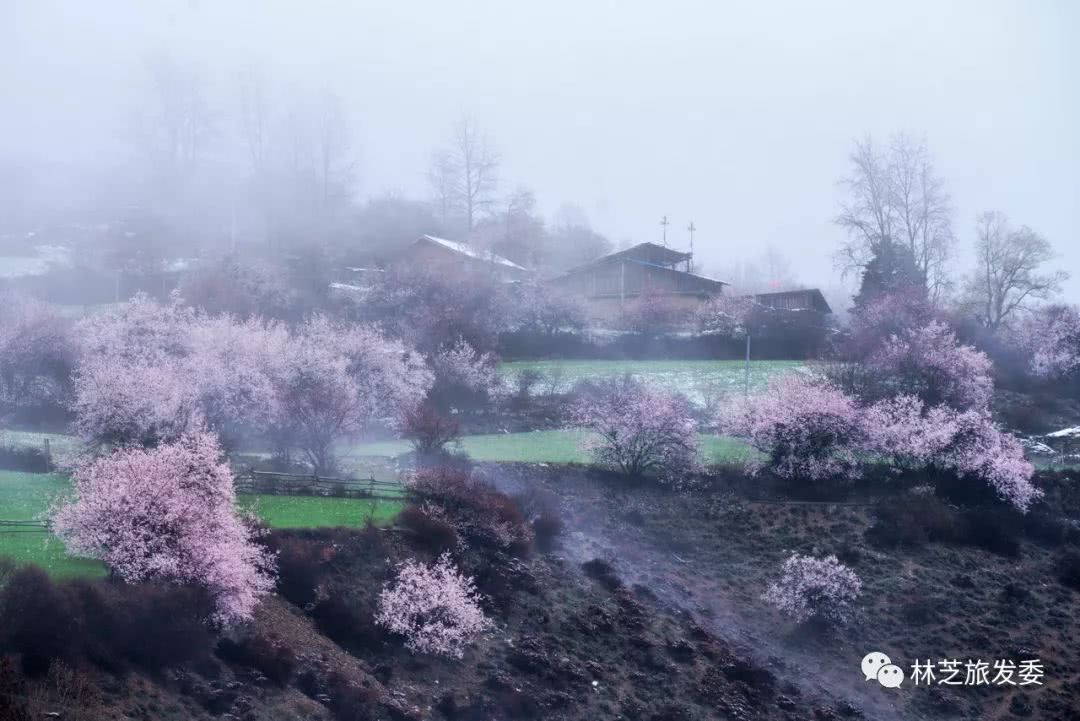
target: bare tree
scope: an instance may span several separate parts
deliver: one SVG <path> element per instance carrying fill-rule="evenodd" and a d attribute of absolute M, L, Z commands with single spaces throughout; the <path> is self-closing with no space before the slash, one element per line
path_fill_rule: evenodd
<path fill-rule="evenodd" d="M 460 211 L 464 219 L 466 232 L 471 233 L 475 227 L 481 213 L 493 204 L 499 165 L 499 156 L 490 146 L 485 136 L 474 121 L 464 117 L 456 127 L 449 146 L 445 149 L 435 153 L 429 178 L 435 192 L 437 202 L 445 209 L 444 218 L 450 214 L 450 207 Z"/>
<path fill-rule="evenodd" d="M 450 220 L 454 215 L 458 204 L 455 189 L 459 171 L 449 151 L 440 149 L 433 154 L 428 175 L 428 181 L 432 191 L 435 209 L 438 214 L 443 227 L 447 227 Z"/>
<path fill-rule="evenodd" d="M 838 262 L 846 273 L 863 269 L 873 255 L 874 246 L 884 242 L 901 243 L 909 249 L 932 297 L 938 297 L 949 289 L 947 266 L 955 241 L 951 225 L 952 207 L 942 179 L 936 175 L 931 156 L 924 140 L 917 140 L 905 134 L 893 136 L 887 152 L 880 152 L 869 137 L 857 142 L 850 158 L 854 172 L 841 182 L 849 190 L 849 199 L 843 204 L 835 221 L 848 231 L 849 237 L 838 253 Z"/>
<path fill-rule="evenodd" d="M 838 261 L 845 273 L 860 270 L 869 261 L 872 247 L 877 243 L 893 240 L 896 216 L 892 203 L 892 184 L 889 174 L 888 160 L 877 151 L 870 136 L 857 141 L 849 159 L 853 167 L 852 175 L 840 181 L 849 190 L 849 200 L 842 204 L 835 222 L 848 231 L 849 239 L 841 248 L 838 254 Z"/>
<path fill-rule="evenodd" d="M 249 68 L 241 73 L 238 78 L 238 90 L 240 98 L 240 130 L 248 153 L 252 171 L 257 176 L 262 176 L 267 172 L 270 160 L 272 112 L 271 104 L 264 76 L 255 70 Z"/>
<path fill-rule="evenodd" d="M 139 123 L 144 149 L 157 165 L 157 169 L 179 177 L 185 176 L 199 163 L 206 151 L 213 129 L 211 114 L 202 78 L 191 68 L 181 65 L 166 56 L 150 60 L 148 67 L 150 90 L 139 119 Z"/>
<path fill-rule="evenodd" d="M 996 329 L 1017 312 L 1023 310 L 1033 301 L 1046 299 L 1059 292 L 1061 283 L 1068 278 L 1068 274 L 1060 270 L 1042 274 L 1039 269 L 1054 257 L 1050 242 L 1026 226 L 1012 230 L 1005 215 L 997 211 L 983 213 L 977 217 L 976 266 L 968 282 L 969 303 L 980 321 L 988 328 Z"/>
<path fill-rule="evenodd" d="M 355 179 L 355 168 L 345 112 L 338 96 L 330 92 L 324 92 L 319 98 L 315 108 L 315 148 L 320 196 L 323 204 L 329 206 L 332 202 L 344 199 L 351 192 Z"/>
<path fill-rule="evenodd" d="M 893 137 L 891 168 L 893 203 L 898 219 L 900 239 L 908 245 L 917 267 L 925 279 L 931 298 L 936 299 L 949 289 L 947 265 L 955 240 L 951 224 L 952 205 L 942 179 L 936 175 L 931 157 L 924 140 L 916 140 L 904 133 Z"/>
<path fill-rule="evenodd" d="M 296 189 L 309 197 L 315 206 L 325 209 L 349 196 L 355 179 L 355 166 L 346 115 L 338 97 L 330 91 L 315 96 L 305 95 L 294 99 L 285 117 L 284 130 L 286 143 L 285 156 L 287 169 L 291 172 Z"/>

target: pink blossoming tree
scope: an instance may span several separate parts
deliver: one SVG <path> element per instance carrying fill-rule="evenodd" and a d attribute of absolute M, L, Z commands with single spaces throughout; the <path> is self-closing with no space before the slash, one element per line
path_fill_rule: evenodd
<path fill-rule="evenodd" d="M 1036 377 L 1046 379 L 1062 378 L 1080 369 L 1080 311 L 1076 306 L 1060 305 L 1051 305 L 1040 308 L 1020 322 L 1009 335 L 1014 345 L 1027 361 L 1027 370 Z"/>
<path fill-rule="evenodd" d="M 765 465 L 780 477 L 820 481 L 836 478 L 849 479 L 858 477 L 861 472 L 861 454 L 864 444 L 864 432 L 859 409 L 853 399 L 826 381 L 794 372 L 772 380 L 764 392 L 734 401 L 718 423 L 725 432 L 748 439 L 751 445 L 765 456 L 766 460 L 750 459 L 748 468 L 752 473 Z"/>
<path fill-rule="evenodd" d="M 449 554 L 443 554 L 434 564 L 428 565 L 412 560 L 400 564 L 395 582 L 380 593 L 375 618 L 376 623 L 395 633 L 405 636 L 405 647 L 414 652 L 462 658 L 466 646 L 490 628 L 493 624 L 484 614 L 479 604 L 480 599 L 472 579 L 461 574 L 454 566 Z"/>
<path fill-rule="evenodd" d="M 446 408 L 457 405 L 486 400 L 500 391 L 500 384 L 496 368 L 497 358 L 493 353 L 480 353 L 465 341 L 461 339 L 433 355 L 431 363 L 434 373 L 434 385 L 431 390 L 431 400 L 439 407 Z"/>
<path fill-rule="evenodd" d="M 840 355 L 846 360 L 864 360 L 870 357 L 892 336 L 903 336 L 913 329 L 925 327 L 940 314 L 928 300 L 925 290 L 920 288 L 910 288 L 877 296 L 866 304 L 854 310 L 851 317 L 849 332 Z"/>
<path fill-rule="evenodd" d="M 572 411 L 572 422 L 588 430 L 583 445 L 598 465 L 621 472 L 633 478 L 654 475 L 666 482 L 680 484 L 699 469 L 697 427 L 685 399 L 650 387 L 628 376 L 602 383 L 598 390 L 580 399 Z"/>
<path fill-rule="evenodd" d="M 273 587 L 273 558 L 252 540 L 252 534 L 236 513 L 232 474 L 214 437 L 207 433 L 193 433 L 153 449 L 125 448 L 81 466 L 74 475 L 75 497 L 53 515 L 53 527 L 73 554 L 101 558 L 118 577 L 131 583 L 154 579 L 201 586 L 210 593 L 215 602 L 214 622 L 229 624 L 249 619 L 260 597 Z"/>
<path fill-rule="evenodd" d="M 196 390 L 189 382 L 179 361 L 172 358 L 161 358 L 155 362 L 129 359 L 108 354 L 86 356 L 80 363 L 74 377 L 74 397 L 72 408 L 75 414 L 74 429 L 85 439 L 96 445 L 152 445 L 173 440 L 186 433 L 202 426 L 202 420 Z"/>
<path fill-rule="evenodd" d="M 334 469 L 333 444 L 338 440 L 356 435 L 380 416 L 393 424 L 397 411 L 420 404 L 433 378 L 418 356 L 397 341 L 386 338 L 373 329 L 363 326 L 335 324 L 325 318 L 315 317 L 298 330 L 283 358 L 277 390 L 277 409 L 272 432 L 279 445 L 298 448 L 318 473 Z"/>
<path fill-rule="evenodd" d="M 702 334 L 717 335 L 723 337 L 740 337 L 745 336 L 754 308 L 753 299 L 746 297 L 727 296 L 722 294 L 714 297 L 700 306 L 695 315 L 696 325 Z"/>
<path fill-rule="evenodd" d="M 946 404 L 962 410 L 987 408 L 993 391 L 991 372 L 992 364 L 986 355 L 970 346 L 958 344 L 954 334 L 944 323 L 933 321 L 928 324 L 891 337 L 869 358 L 869 366 L 894 393 L 904 393 L 917 396 L 929 405 Z"/>
<path fill-rule="evenodd" d="M 288 346 L 288 333 L 283 326 L 253 318 L 242 322 L 225 315 L 211 318 L 203 318 L 190 326 L 188 340 L 189 352 L 182 362 L 182 371 L 191 388 L 207 426 L 224 439 L 231 440 L 244 432 L 261 432 L 268 428 L 278 410 L 277 385 L 281 375 L 282 359 Z"/>
<path fill-rule="evenodd" d="M 836 557 L 817 558 L 794 554 L 783 563 L 780 580 L 771 585 L 763 595 L 764 600 L 798 622 L 803 622 L 813 619 L 831 623 L 843 624 L 850 620 L 854 611 L 854 605 L 861 594 L 861 580 L 852 570 L 840 563 Z"/>
<path fill-rule="evenodd" d="M 69 377 L 75 361 L 76 353 L 71 324 L 45 304 L 30 297 L 10 292 L 0 294 L 0 418 L 19 407 L 62 406 L 67 400 L 70 389 Z"/>
<path fill-rule="evenodd" d="M 989 484 L 999 497 L 1024 513 L 1043 494 L 1030 482 L 1035 468 L 1024 458 L 1022 446 L 1013 436 L 998 429 L 987 410 L 960 411 L 946 406 L 926 408 L 922 401 L 912 396 L 900 396 L 873 405 L 864 411 L 863 418 L 869 451 L 889 459 L 898 466 L 910 469 L 929 469 L 956 474 L 960 478 L 969 478 Z"/>

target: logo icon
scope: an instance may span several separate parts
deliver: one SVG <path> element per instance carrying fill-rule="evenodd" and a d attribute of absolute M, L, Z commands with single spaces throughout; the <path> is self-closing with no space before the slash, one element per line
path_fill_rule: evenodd
<path fill-rule="evenodd" d="M 899 688 L 904 681 L 904 671 L 898 666 L 893 664 L 886 654 L 879 652 L 871 652 L 862 658 L 861 667 L 862 673 L 867 681 L 875 679 L 885 688 Z"/>

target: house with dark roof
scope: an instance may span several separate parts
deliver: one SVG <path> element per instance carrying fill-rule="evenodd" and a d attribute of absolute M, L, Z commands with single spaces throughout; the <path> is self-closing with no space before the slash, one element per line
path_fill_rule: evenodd
<path fill-rule="evenodd" d="M 820 290 L 816 288 L 805 289 L 755 294 L 753 298 L 755 302 L 763 306 L 777 310 L 808 311 L 814 311 L 824 314 L 831 314 L 832 310 Z"/>
<path fill-rule="evenodd" d="M 404 248 L 389 265 L 406 265 L 414 269 L 436 272 L 474 272 L 490 274 L 507 281 L 520 280 L 530 276 L 530 270 L 502 256 L 467 244 L 430 235 L 424 235 Z"/>
<path fill-rule="evenodd" d="M 624 250 L 613 253 L 572 269 L 551 281 L 554 286 L 568 292 L 585 298 L 594 319 L 610 319 L 618 317 L 627 303 L 645 297 L 659 297 L 692 308 L 711 297 L 721 293 L 727 283 L 692 273 L 692 253 L 675 250 L 655 243 L 645 242 Z"/>

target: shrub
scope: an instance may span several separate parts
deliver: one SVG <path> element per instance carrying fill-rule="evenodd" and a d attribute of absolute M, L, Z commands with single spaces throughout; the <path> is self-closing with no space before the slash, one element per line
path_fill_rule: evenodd
<path fill-rule="evenodd" d="M 249 667 L 261 673 L 280 687 L 285 687 L 293 676 L 297 663 L 295 652 L 276 637 L 259 635 L 245 637 L 237 641 L 228 638 L 220 640 L 217 650 L 217 655 L 228 663 Z"/>
<path fill-rule="evenodd" d="M 202 622 L 212 607 L 202 595 L 190 589 L 152 585 L 118 585 L 105 582 L 74 581 L 54 583 L 41 569 L 31 568 L 18 569 L 0 591 L 0 651 L 7 650 L 21 654 L 24 669 L 28 675 L 43 675 L 56 660 L 75 662 L 83 658 L 108 669 L 118 670 L 129 664 L 150 671 L 191 661 L 206 653 L 209 647 L 209 635 Z"/>
<path fill-rule="evenodd" d="M 564 524 L 559 514 L 559 499 L 557 495 L 549 491 L 539 489 L 535 486 L 529 486 L 526 491 L 515 499 L 532 526 L 534 538 L 541 548 L 548 550 L 553 547 L 555 539 L 563 532 Z"/>
<path fill-rule="evenodd" d="M 535 387 L 539 385 L 544 379 L 544 374 L 537 369 L 531 368 L 526 368 L 517 374 L 515 378 L 515 383 L 514 402 L 520 406 L 526 406 L 529 402 Z"/>
<path fill-rule="evenodd" d="M 400 433 L 410 441 L 415 452 L 422 456 L 432 456 L 442 453 L 447 445 L 459 441 L 461 436 L 459 423 L 455 419 L 444 417 L 430 401 L 405 409 L 399 422 Z"/>
<path fill-rule="evenodd" d="M 319 601 L 311 611 L 312 618 L 321 632 L 340 646 L 354 649 L 369 648 L 381 642 L 384 631 L 375 623 L 369 604 L 361 604 L 352 599 L 347 599 L 338 594 Z"/>
<path fill-rule="evenodd" d="M 16 669 L 12 659 L 5 657 L 0 657 L 0 719 L 7 721 L 31 721 L 36 718 L 30 709 L 24 681 L 21 674 Z"/>
<path fill-rule="evenodd" d="M 1080 552 L 1074 551 L 1067 551 L 1058 557 L 1055 566 L 1057 577 L 1062 584 L 1076 591 L 1080 591 Z"/>
<path fill-rule="evenodd" d="M 748 322 L 753 310 L 753 302 L 751 298 L 724 295 L 720 294 L 701 304 L 695 313 L 695 319 L 698 330 L 703 334 L 716 335 L 724 337 L 742 337 L 746 334 Z"/>
<path fill-rule="evenodd" d="M 995 509 L 969 509 L 964 513 L 959 542 L 968 545 L 973 546 L 1004 557 L 1015 558 L 1020 555 L 1020 525 L 1014 515 L 1005 510 Z"/>
<path fill-rule="evenodd" d="M 598 384 L 597 392 L 588 394 L 578 400 L 572 412 L 573 422 L 590 431 L 583 443 L 599 466 L 617 471 L 635 479 L 652 474 L 666 482 L 678 485 L 699 469 L 697 427 L 689 407 L 683 398 L 651 388 L 628 376 Z"/>
<path fill-rule="evenodd" d="M 469 542 L 505 550 L 520 555 L 527 553 L 533 541 L 532 530 L 518 505 L 506 495 L 497 491 L 488 483 L 463 469 L 443 466 L 420 470 L 411 475 L 407 482 L 410 493 L 424 506 L 436 509 L 444 515 L 444 520 L 452 526 L 459 536 Z"/>
<path fill-rule="evenodd" d="M 644 293 L 626 303 L 623 307 L 619 323 L 620 327 L 628 331 L 646 336 L 652 336 L 677 330 L 689 325 L 693 318 L 693 310 L 679 298 L 673 296 L 649 293 Z"/>
<path fill-rule="evenodd" d="M 384 589 L 380 595 L 375 620 L 390 631 L 405 636 L 407 649 L 417 653 L 426 653 L 461 658 L 464 654 L 464 647 L 492 626 L 481 609 L 472 579 L 461 575 L 453 566 L 449 554 L 445 554 L 435 563 L 429 566 L 409 560 L 401 564 L 394 584 Z"/>
<path fill-rule="evenodd" d="M 419 546 L 436 554 L 451 550 L 456 547 L 458 540 L 457 533 L 452 524 L 445 519 L 442 510 L 428 504 L 422 506 L 411 505 L 402 510 L 397 519 L 399 525 L 411 531 Z"/>
<path fill-rule="evenodd" d="M 964 520 L 960 514 L 933 495 L 911 493 L 900 499 L 889 499 L 878 503 L 874 509 L 875 523 L 866 533 L 867 539 L 879 547 L 887 548 L 907 546 L 917 547 L 929 542 L 956 542 L 963 534 Z"/>
<path fill-rule="evenodd" d="M 845 623 L 851 618 L 853 604 L 861 594 L 861 581 L 853 571 L 842 564 L 833 555 L 822 559 L 794 554 L 783 564 L 781 578 L 769 587 L 763 596 L 764 600 L 800 623 L 812 619 L 833 623 Z"/>
<path fill-rule="evenodd" d="M 52 526 L 74 554 L 100 558 L 121 578 L 130 583 L 156 579 L 191 584 L 207 589 L 215 601 L 214 621 L 225 624 L 249 619 L 260 596 L 271 589 L 273 560 L 265 550 L 254 543 L 250 532 L 236 513 L 232 474 L 213 435 L 201 433 L 184 436 L 179 441 L 152 449 L 125 449 L 83 465 L 75 472 L 75 498 L 55 512 Z"/>
<path fill-rule="evenodd" d="M 0 445 L 0 469 L 28 472 L 40 472 L 49 470 L 48 465 L 48 460 L 43 449 L 33 446 Z"/>
<path fill-rule="evenodd" d="M 71 658 L 74 654 L 76 625 L 69 600 L 61 589 L 52 583 L 44 571 L 34 566 L 16 570 L 5 585 L 0 600 L 0 632 L 4 647 L 21 655 L 23 671 L 30 676 L 44 675 L 54 660 Z"/>
<path fill-rule="evenodd" d="M 555 544 L 555 539 L 563 533 L 565 525 L 562 519 L 556 514 L 550 511 L 546 511 L 532 520 L 532 525 L 534 536 L 539 547 L 545 550 L 550 550 Z"/>
<path fill-rule="evenodd" d="M 277 590 L 288 601 L 301 607 L 316 601 L 318 586 L 326 574 L 323 544 L 305 539 L 279 534 L 270 534 L 267 545 L 276 556 L 277 566 Z"/>
<path fill-rule="evenodd" d="M 587 324 L 587 308 L 582 298 L 558 290 L 546 283 L 528 283 L 517 287 L 518 295 L 515 300 L 518 306 L 514 320 L 517 329 L 549 336 L 562 332 L 576 333 L 581 331 Z"/>
<path fill-rule="evenodd" d="M 100 651 L 91 659 L 103 666 L 125 661 L 141 669 L 153 671 L 189 663 L 208 655 L 213 640 L 203 622 L 214 609 L 213 601 L 202 590 L 155 583 L 132 585 L 75 583 L 81 602 L 82 629 L 95 629 L 94 642 Z"/>
<path fill-rule="evenodd" d="M 8 581 L 18 568 L 14 560 L 6 556 L 0 556 L 0 590 L 4 587 Z"/>
<path fill-rule="evenodd" d="M 772 380 L 763 393 L 734 401 L 728 410 L 728 416 L 720 420 L 720 426 L 728 432 L 745 438 L 768 458 L 765 463 L 779 477 L 820 481 L 835 478 L 850 479 L 859 477 L 864 434 L 859 411 L 853 399 L 828 382 L 799 374 L 789 374 Z M 748 467 L 752 473 L 764 465 L 758 460 L 749 460 Z"/>

